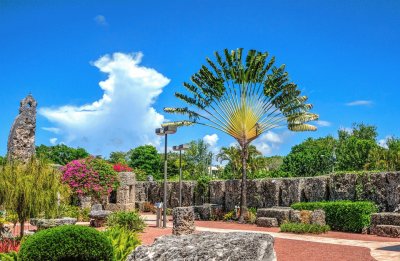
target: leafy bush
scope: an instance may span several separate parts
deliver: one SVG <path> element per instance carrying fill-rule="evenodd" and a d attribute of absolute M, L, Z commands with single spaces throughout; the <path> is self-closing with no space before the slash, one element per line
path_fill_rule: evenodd
<path fill-rule="evenodd" d="M 330 229 L 331 228 L 327 225 L 310 224 L 298 223 L 283 223 L 280 227 L 280 231 L 283 232 L 288 232 L 300 234 L 305 233 L 311 233 L 316 234 L 325 233 L 329 231 Z"/>
<path fill-rule="evenodd" d="M 144 219 L 140 216 L 138 212 L 134 211 L 125 212 L 123 211 L 118 211 L 120 212 L 115 212 L 111 214 L 111 215 L 107 217 L 107 226 L 112 227 L 120 227 L 125 228 L 131 231 L 140 232 L 142 232 L 146 226 Z"/>
<path fill-rule="evenodd" d="M 96 260 L 111 261 L 113 257 L 113 247 L 110 240 L 103 234 L 92 228 L 75 225 L 67 225 L 39 231 L 22 242 L 19 254 L 19 259 L 26 261 L 33 261 L 40 260 L 44 261 L 51 260 Z"/>
<path fill-rule="evenodd" d="M 18 258 L 18 254 L 15 252 L 10 252 L 8 253 L 0 253 L 0 260 L 3 261 L 16 261 L 20 260 Z"/>
<path fill-rule="evenodd" d="M 127 257 L 137 246 L 141 245 L 141 241 L 138 238 L 137 234 L 124 228 L 118 227 L 113 227 L 104 232 L 105 236 L 110 239 L 114 248 L 114 256 L 113 261 L 126 261 Z"/>
<path fill-rule="evenodd" d="M 373 202 L 365 201 L 358 201 L 354 202 L 348 201 L 334 201 L 330 202 L 302 202 L 293 204 L 291 207 L 298 210 L 310 210 L 323 209 L 326 214 L 326 221 L 329 226 L 334 230 L 350 232 L 361 232 L 362 230 L 370 225 L 370 220 L 371 214 L 377 212 L 377 207 Z"/>
<path fill-rule="evenodd" d="M 102 196 L 108 196 L 111 191 L 116 189 L 119 184 L 118 179 L 118 175 L 111 165 L 104 160 L 92 157 L 89 157 L 84 159 L 72 161 L 62 168 L 63 174 L 62 179 L 64 183 L 68 184 L 72 191 L 79 196 L 92 196 L 97 199 L 101 199 Z"/>
<path fill-rule="evenodd" d="M 236 211 L 231 210 L 233 211 L 231 211 L 227 213 L 223 216 L 223 220 L 226 221 L 236 220 L 237 218 L 235 212 Z"/>
<path fill-rule="evenodd" d="M 77 206 L 67 205 L 68 204 L 63 204 L 59 206 L 58 217 L 70 217 L 75 218 L 80 222 L 86 222 L 90 221 L 89 215 L 90 211 L 90 208 L 83 208 L 83 209 Z"/>

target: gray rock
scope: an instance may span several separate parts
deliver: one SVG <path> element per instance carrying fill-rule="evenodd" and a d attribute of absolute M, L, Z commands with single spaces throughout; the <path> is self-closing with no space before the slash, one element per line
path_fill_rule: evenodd
<path fill-rule="evenodd" d="M 384 213 L 375 213 L 371 215 L 371 221 L 370 232 L 371 234 L 375 234 L 379 233 L 377 230 L 377 226 L 382 225 L 396 226 L 400 226 L 400 213 L 386 212 L 382 212 Z"/>
<path fill-rule="evenodd" d="M 301 211 L 299 210 L 294 210 L 290 212 L 290 222 L 295 223 L 301 223 L 302 219 L 301 221 Z"/>
<path fill-rule="evenodd" d="M 225 181 L 211 181 L 209 186 L 210 190 L 210 203 L 212 204 L 223 205 L 225 202 Z"/>
<path fill-rule="evenodd" d="M 8 138 L 7 149 L 7 155 L 9 160 L 13 159 L 18 160 L 25 162 L 29 160 L 35 153 L 35 142 L 36 120 L 36 112 L 37 102 L 30 94 L 20 102 L 19 114 L 16 118 L 11 128 L 10 133 Z"/>
<path fill-rule="evenodd" d="M 328 199 L 332 201 L 343 200 L 355 200 L 356 198 L 356 183 L 357 175 L 353 174 L 335 174 L 329 176 L 329 191 L 330 199 Z"/>
<path fill-rule="evenodd" d="M 279 221 L 275 218 L 260 217 L 256 219 L 256 222 L 257 226 L 262 227 L 277 227 L 279 226 L 278 222 Z"/>
<path fill-rule="evenodd" d="M 198 218 L 197 220 L 207 220 L 205 221 L 214 220 L 218 220 L 222 217 L 220 217 L 222 214 L 222 206 L 214 204 L 205 204 L 201 205 L 192 207 L 194 208 L 195 216 L 199 217 Z"/>
<path fill-rule="evenodd" d="M 393 173 L 388 173 L 387 172 L 386 177 L 388 184 L 386 188 L 387 194 L 387 207 L 386 211 L 393 211 L 397 209 L 399 207 L 400 203 L 400 172 L 391 172 Z"/>
<path fill-rule="evenodd" d="M 282 179 L 269 179 L 264 181 L 263 186 L 264 184 L 263 197 L 263 206 L 268 208 L 269 207 L 277 206 L 281 205 L 280 197 L 282 193 L 282 187 L 281 189 L 282 183 Z"/>
<path fill-rule="evenodd" d="M 263 193 L 264 191 L 264 185 L 265 181 L 263 180 L 248 180 L 247 183 L 247 199 L 248 207 L 260 208 L 264 207 L 263 201 L 264 201 Z"/>
<path fill-rule="evenodd" d="M 41 230 L 59 226 L 66 225 L 72 225 L 76 224 L 77 220 L 76 218 L 64 217 L 65 218 L 53 219 L 32 219 L 30 220 L 30 224 L 37 227 L 38 230 Z"/>
<path fill-rule="evenodd" d="M 387 237 L 400 238 L 400 226 L 386 225 L 377 225 L 374 230 L 374 234 L 379 235 L 377 236 Z"/>
<path fill-rule="evenodd" d="M 301 196 L 301 201 L 304 202 L 323 201 L 328 200 L 328 179 L 330 179 L 326 176 L 322 176 L 320 177 L 316 177 L 304 178 L 302 183 L 301 189 L 302 187 Z"/>
<path fill-rule="evenodd" d="M 194 233 L 195 229 L 194 222 L 194 212 L 193 207 L 176 207 L 178 208 L 174 208 L 172 212 L 173 216 L 173 229 L 172 231 L 173 235 L 183 235 L 190 234 Z"/>
<path fill-rule="evenodd" d="M 278 205 L 288 207 L 292 204 L 298 202 L 300 202 L 301 198 L 301 189 L 303 181 L 303 179 L 299 178 L 296 178 L 292 179 L 282 179 L 282 182 L 280 196 L 280 204 Z"/>
<path fill-rule="evenodd" d="M 236 206 L 240 205 L 241 184 L 241 180 L 227 180 L 225 183 L 225 211 L 229 211 L 234 210 Z"/>
<path fill-rule="evenodd" d="M 237 232 L 231 233 L 217 233 L 206 232 L 202 233 L 180 236 L 174 236 L 172 235 L 159 237 L 151 246 L 139 246 L 128 256 L 127 261 L 168 261 L 172 260 L 177 261 L 206 261 L 210 260 L 217 261 L 223 261 L 227 260 L 234 261 L 275 261 L 276 257 L 274 249 L 274 240 L 272 236 L 266 234 Z"/>
<path fill-rule="evenodd" d="M 105 223 L 107 218 L 112 212 L 113 211 L 103 210 L 102 204 L 96 204 L 94 205 L 93 205 L 90 213 L 89 214 L 90 219 L 91 217 L 90 224 L 91 226 L 96 227 L 100 227 L 104 226 Z"/>
<path fill-rule="evenodd" d="M 321 225 L 322 226 L 326 225 L 326 217 L 325 212 L 326 211 L 319 209 L 312 211 L 311 218 L 311 224 Z"/>
<path fill-rule="evenodd" d="M 272 208 L 268 208 L 258 209 L 257 212 L 257 218 L 263 217 L 272 218 L 276 218 L 278 222 L 279 225 L 290 220 L 290 215 L 293 210 L 291 208 L 287 207 L 274 207 Z"/>

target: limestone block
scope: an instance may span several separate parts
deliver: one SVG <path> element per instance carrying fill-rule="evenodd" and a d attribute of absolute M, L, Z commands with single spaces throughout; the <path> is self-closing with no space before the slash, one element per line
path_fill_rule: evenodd
<path fill-rule="evenodd" d="M 357 175 L 353 174 L 335 174 L 329 176 L 329 192 L 330 198 L 328 199 L 332 201 L 343 200 L 355 200 L 356 192 L 356 181 Z"/>
<path fill-rule="evenodd" d="M 202 233 L 178 236 L 169 235 L 158 238 L 151 246 L 139 246 L 128 256 L 127 261 L 167 261 L 204 260 L 223 261 L 227 260 L 234 261 L 250 260 L 255 261 L 275 261 L 276 257 L 274 249 L 274 240 L 272 236 L 266 234 L 256 233 L 235 232 L 231 233 L 220 233 L 204 232 Z"/>
<path fill-rule="evenodd" d="M 173 235 L 185 235 L 194 233 L 195 229 L 194 222 L 194 212 L 193 207 L 177 207 L 172 210 L 173 217 Z"/>
<path fill-rule="evenodd" d="M 260 217 L 256 219 L 256 222 L 257 226 L 262 227 L 277 227 L 279 226 L 278 222 L 279 221 L 275 218 Z"/>

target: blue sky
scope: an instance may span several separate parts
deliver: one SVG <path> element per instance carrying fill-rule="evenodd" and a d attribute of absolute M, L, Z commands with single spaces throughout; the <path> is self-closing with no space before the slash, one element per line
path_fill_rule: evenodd
<path fill-rule="evenodd" d="M 291 133 L 281 128 L 265 135 L 256 145 L 267 155 L 285 154 L 295 145 L 307 137 L 317 137 L 329 134 L 336 135 L 337 129 L 350 127 L 353 122 L 362 122 L 377 125 L 381 140 L 389 135 L 400 136 L 398 114 L 400 42 L 400 1 L 210 1 L 206 0 L 190 1 L 38 1 L 0 0 L 0 112 L 0 154 L 5 155 L 9 130 L 18 112 L 19 101 L 31 92 L 38 101 L 40 110 L 37 120 L 37 144 L 65 143 L 69 145 L 87 147 L 91 153 L 107 155 L 111 150 L 124 150 L 145 143 L 162 144 L 153 134 L 154 125 L 172 117 L 161 112 L 163 107 L 178 104 L 172 93 L 183 88 L 182 84 L 216 51 L 241 47 L 266 51 L 277 57 L 277 64 L 286 64 L 292 80 L 297 83 L 314 107 L 313 112 L 320 114 L 321 125 L 315 133 Z M 205 137 L 216 148 L 234 142 L 226 135 L 209 128 L 189 127 L 170 137 L 171 145 Z M 123 78 L 130 73 L 135 73 L 134 79 Z M 88 108 L 93 114 L 85 113 Z"/>

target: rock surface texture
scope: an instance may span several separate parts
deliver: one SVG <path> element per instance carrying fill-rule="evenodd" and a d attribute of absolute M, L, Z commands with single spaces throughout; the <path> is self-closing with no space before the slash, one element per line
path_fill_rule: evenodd
<path fill-rule="evenodd" d="M 102 227 L 105 223 L 107 218 L 112 212 L 113 211 L 103 210 L 102 204 L 96 204 L 94 205 L 93 205 L 90 213 L 89 216 L 91 218 L 90 223 L 91 226 L 96 227 Z"/>
<path fill-rule="evenodd" d="M 168 261 L 172 260 L 177 261 L 223 261 L 227 260 L 232 261 L 275 261 L 276 257 L 274 249 L 274 240 L 272 236 L 265 234 L 237 232 L 231 233 L 217 233 L 205 232 L 203 233 L 180 236 L 163 236 L 159 238 L 150 246 L 140 246 L 128 256 L 127 261 Z"/>
<path fill-rule="evenodd" d="M 18 160 L 25 162 L 29 160 L 35 153 L 35 142 L 36 120 L 36 111 L 37 103 L 31 94 L 26 97 L 20 103 L 19 114 L 16 118 L 13 124 L 8 138 L 7 151 L 8 159 L 11 160 L 11 159 Z"/>
<path fill-rule="evenodd" d="M 379 207 L 379 211 L 400 211 L 400 172 L 386 172 L 382 173 L 348 174 L 335 174 L 316 177 L 294 178 L 280 178 L 253 180 L 249 180 L 247 184 L 248 188 L 247 193 L 248 203 L 248 207 L 263 208 L 269 208 L 276 206 L 289 207 L 292 203 L 299 202 L 325 201 L 338 200 L 373 200 Z M 221 205 L 224 211 L 230 211 L 240 204 L 241 180 L 210 181 L 209 188 L 208 203 Z M 158 182 L 136 182 L 135 186 L 136 190 L 136 201 L 148 201 L 152 203 L 161 202 L 163 194 L 163 184 Z M 202 202 L 198 202 L 201 197 L 197 188 L 197 183 L 185 181 L 183 184 L 183 206 L 191 206 L 205 204 Z M 169 208 L 177 207 L 179 192 L 179 187 L 177 182 L 168 182 L 168 193 L 167 200 Z"/>
<path fill-rule="evenodd" d="M 260 217 L 256 219 L 256 222 L 257 226 L 264 227 L 277 227 L 279 226 L 278 222 L 276 218 Z"/>
<path fill-rule="evenodd" d="M 195 229 L 194 220 L 194 212 L 193 207 L 178 207 L 173 209 L 173 232 L 172 230 L 173 235 L 185 235 L 194 233 Z"/>
<path fill-rule="evenodd" d="M 46 229 L 59 226 L 66 225 L 72 225 L 76 224 L 77 220 L 76 218 L 64 217 L 66 218 L 52 219 L 32 219 L 30 220 L 30 224 L 37 227 L 38 230 Z"/>
<path fill-rule="evenodd" d="M 400 237 L 400 213 L 386 212 L 382 213 L 376 213 L 371 215 L 371 225 L 370 230 L 371 234 L 375 234 L 379 236 L 390 237 Z"/>

